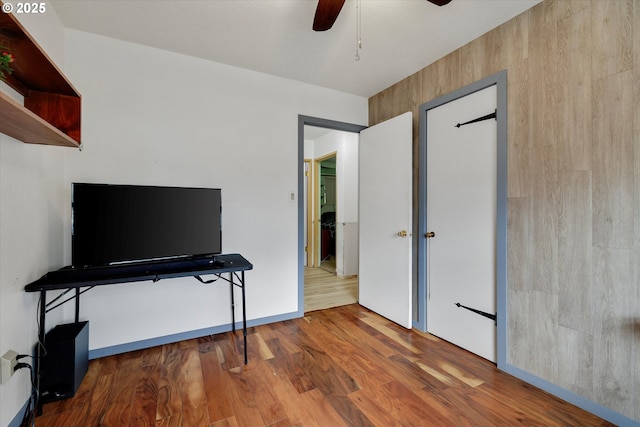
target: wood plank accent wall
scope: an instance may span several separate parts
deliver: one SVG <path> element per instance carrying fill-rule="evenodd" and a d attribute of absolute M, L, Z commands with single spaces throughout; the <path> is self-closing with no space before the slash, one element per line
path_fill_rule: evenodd
<path fill-rule="evenodd" d="M 508 74 L 508 363 L 636 421 L 640 419 L 640 0 L 547 0 L 369 99 L 369 124 L 374 125 L 409 110 L 414 112 L 414 175 L 417 179 L 418 109 L 421 104 L 505 69 Z"/>

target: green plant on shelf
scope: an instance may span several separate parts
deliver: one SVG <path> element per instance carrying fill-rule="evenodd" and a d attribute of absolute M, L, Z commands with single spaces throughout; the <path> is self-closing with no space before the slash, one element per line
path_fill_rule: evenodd
<path fill-rule="evenodd" d="M 8 50 L 0 45 L 0 81 L 5 81 L 7 75 L 10 75 L 13 71 L 10 64 L 14 62 L 15 59 L 12 53 L 11 54 Z"/>

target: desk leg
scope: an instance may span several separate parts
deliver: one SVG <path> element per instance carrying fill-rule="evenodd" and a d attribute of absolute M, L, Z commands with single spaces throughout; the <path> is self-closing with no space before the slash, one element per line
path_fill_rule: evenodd
<path fill-rule="evenodd" d="M 245 276 L 244 269 L 241 273 L 241 286 L 242 294 L 243 326 L 244 348 L 244 360 L 245 366 L 248 362 L 247 351 L 247 335 L 246 312 L 245 289 Z"/>
<path fill-rule="evenodd" d="M 232 326 L 232 332 L 236 332 L 235 323 L 235 310 L 234 293 L 234 289 L 233 272 L 229 273 L 230 292 L 231 302 Z"/>
<path fill-rule="evenodd" d="M 80 288 L 76 288 L 75 294 L 76 292 L 75 305 L 75 323 L 78 323 L 79 321 L 80 301 Z"/>
<path fill-rule="evenodd" d="M 41 386 L 41 367 L 42 357 L 44 356 L 43 347 L 45 345 L 46 319 L 46 291 L 42 290 L 40 293 L 40 307 L 38 331 L 37 357 L 35 361 L 36 378 L 35 378 L 38 396 L 36 415 L 39 416 L 42 414 L 42 406 L 40 386 Z"/>

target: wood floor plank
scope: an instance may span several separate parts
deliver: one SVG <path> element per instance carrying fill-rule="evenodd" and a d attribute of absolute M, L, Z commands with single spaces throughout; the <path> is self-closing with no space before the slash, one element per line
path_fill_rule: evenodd
<path fill-rule="evenodd" d="M 351 392 L 360 389 L 355 380 L 345 372 L 341 366 L 335 363 L 327 353 L 313 343 L 309 343 L 304 349 L 301 355 L 302 356 L 301 363 L 303 367 L 303 374 L 309 377 L 311 382 L 326 395 L 346 395 Z"/>
<path fill-rule="evenodd" d="M 162 354 L 162 346 L 158 346 L 145 349 L 142 355 L 141 366 L 156 366 L 158 363 Z"/>
<path fill-rule="evenodd" d="M 390 383 L 378 386 L 379 387 L 360 390 L 349 395 L 351 399 L 369 419 L 375 420 L 377 425 L 383 424 L 389 426 L 414 426 L 421 425 L 424 421 L 423 414 L 418 414 L 410 409 L 406 404 L 406 400 L 411 393 L 408 389 L 397 382 L 391 381 Z M 400 386 L 393 389 L 394 395 L 389 387 L 390 384 L 395 384 Z"/>
<path fill-rule="evenodd" d="M 280 339 L 271 339 L 267 343 L 273 352 L 279 366 L 286 375 L 291 383 L 300 394 L 310 390 L 313 390 L 315 387 L 308 376 L 304 375 L 303 367 L 300 361 L 302 357 L 302 351 L 292 354 L 285 351 L 280 345 Z"/>
<path fill-rule="evenodd" d="M 405 331 L 407 330 L 399 331 L 397 325 L 391 325 L 390 322 L 377 316 L 370 316 L 361 320 L 366 323 L 384 335 L 403 347 L 414 353 L 420 353 L 420 350 L 414 346 L 406 339 L 407 335 L 412 336 Z"/>
<path fill-rule="evenodd" d="M 213 336 L 217 355 L 220 363 L 223 369 L 231 369 L 239 367 L 243 364 L 242 363 L 239 355 L 235 348 L 236 336 L 232 333 L 226 333 Z"/>
<path fill-rule="evenodd" d="M 471 420 L 479 425 L 513 425 L 519 422 L 523 417 L 518 407 L 511 411 L 503 413 L 495 408 L 492 401 L 485 402 L 487 406 L 478 404 L 476 396 L 480 393 L 475 389 L 469 388 L 465 388 L 463 392 L 453 389 L 445 390 L 440 397 L 449 401 L 456 410 L 462 412 L 467 419 Z"/>
<path fill-rule="evenodd" d="M 567 425 L 591 426 L 610 425 L 594 415 L 583 412 L 579 419 L 572 420 L 573 413 L 566 408 L 567 403 L 560 399 L 502 372 L 497 372 L 493 388 L 483 385 L 477 388 L 476 400 L 482 405 L 486 404 L 485 400 L 480 400 L 482 395 L 491 395 L 494 401 L 493 407 L 497 410 L 505 406 L 516 409 L 522 414 L 522 419 L 530 419 L 532 424 L 545 422 L 549 425 L 556 425 L 560 426 Z M 510 393 L 497 392 L 503 388 Z"/>
<path fill-rule="evenodd" d="M 281 394 L 278 393 L 278 387 L 273 385 L 278 383 L 276 370 L 271 365 L 259 359 L 253 366 L 253 376 L 255 386 L 252 391 L 256 397 L 256 401 L 261 415 L 266 424 L 270 425 L 287 420 L 289 423 L 289 418 Z"/>
<path fill-rule="evenodd" d="M 162 345 L 162 354 L 159 360 L 158 383 L 158 398 L 156 420 L 169 419 L 173 414 L 182 414 L 182 401 L 179 392 L 178 383 L 180 371 L 181 353 L 179 346 L 172 344 Z"/>
<path fill-rule="evenodd" d="M 156 427 L 183 427 L 182 413 L 172 415 L 156 420 Z"/>
<path fill-rule="evenodd" d="M 390 349 L 395 353 L 399 353 L 408 356 L 416 356 L 420 352 L 408 345 L 399 338 L 397 334 L 393 334 L 388 328 L 383 328 L 379 325 L 374 324 L 366 317 L 360 320 L 364 324 L 369 328 L 359 325 L 378 341 Z"/>
<path fill-rule="evenodd" d="M 253 391 L 254 383 L 251 369 L 246 374 L 241 367 L 224 370 L 224 380 L 228 383 L 229 387 L 230 397 L 232 402 L 237 423 L 241 426 L 263 426 L 267 425 L 262 418 Z"/>
<path fill-rule="evenodd" d="M 438 371 L 435 365 L 443 356 L 433 351 L 427 358 L 423 355 L 403 356 L 399 355 L 395 349 L 378 340 L 370 339 L 378 334 L 378 330 L 371 327 L 364 322 L 366 326 L 356 325 L 351 328 L 349 323 L 339 322 L 334 324 L 334 334 L 342 334 L 346 332 L 353 332 L 353 335 L 344 335 L 350 337 L 351 341 L 357 340 L 359 351 L 358 357 L 370 360 L 386 372 L 393 372 L 394 377 L 410 388 L 420 388 L 428 384 L 435 390 L 442 387 L 442 380 L 435 381 L 431 378 L 435 371 L 446 377 L 453 383 L 458 382 L 445 373 Z M 430 341 L 423 337 L 414 337 L 414 340 L 422 340 L 421 349 L 423 353 L 430 348 Z M 420 357 L 424 357 L 424 365 L 432 366 L 432 372 L 425 371 L 424 366 L 414 365 L 409 361 L 421 360 Z M 386 344 L 395 343 L 395 341 L 386 339 L 386 335 L 382 335 Z M 419 372 L 417 368 L 421 368 L 424 372 Z M 365 317 L 358 317 L 358 322 Z M 334 310 L 342 311 L 342 307 Z M 369 345 L 374 342 L 377 345 Z M 424 375 L 427 372 L 430 376 Z M 439 339 L 436 343 L 440 343 Z"/>
<path fill-rule="evenodd" d="M 483 384 L 483 381 L 469 374 L 469 373 L 459 369 L 449 363 L 442 362 L 438 364 L 438 365 L 441 370 L 446 372 L 463 382 L 471 387 L 476 387 Z"/>
<path fill-rule="evenodd" d="M 440 382 L 442 384 L 447 387 L 455 385 L 455 382 L 447 375 L 440 372 L 427 364 L 423 363 L 419 360 L 413 362 L 420 368 Z"/>
<path fill-rule="evenodd" d="M 366 386 L 371 382 L 379 384 L 388 382 L 394 380 L 392 376 L 375 362 L 369 358 L 362 352 L 360 348 L 355 346 L 347 339 L 333 332 L 334 328 L 334 324 L 320 314 L 315 314 L 306 316 L 307 322 L 300 323 L 317 345 L 321 345 L 324 351 L 345 370 L 348 375 L 355 380 L 359 388 Z"/>
<path fill-rule="evenodd" d="M 198 347 L 206 398 L 210 421 L 215 422 L 221 421 L 233 418 L 234 412 L 233 405 L 230 398 L 227 383 L 224 379 L 222 367 L 219 362 L 215 344 L 212 339 L 200 340 Z"/>
<path fill-rule="evenodd" d="M 215 422 L 211 424 L 211 427 L 239 427 L 234 416 L 229 418 L 226 418 Z"/>
<path fill-rule="evenodd" d="M 325 398 L 333 408 L 347 424 L 349 426 L 356 426 L 363 427 L 376 426 L 375 422 L 368 418 L 348 396 L 333 395 L 325 396 Z M 388 424 L 382 423 L 377 425 L 383 426 Z"/>
<path fill-rule="evenodd" d="M 181 349 L 181 368 L 179 380 L 179 385 L 182 403 L 182 411 L 184 415 L 184 423 L 189 426 L 196 427 L 208 427 L 210 423 L 201 364 L 197 347 L 193 346 Z"/>
<path fill-rule="evenodd" d="M 107 374 L 99 377 L 88 404 L 86 415 L 85 424 L 89 425 L 92 424 L 91 420 L 97 420 L 101 421 L 103 419 L 104 413 L 108 405 L 114 378 L 114 374 Z M 93 424 L 97 424 L 94 421 Z"/>
<path fill-rule="evenodd" d="M 257 341 L 257 346 L 259 354 L 261 359 L 265 360 L 273 358 L 274 356 L 267 345 L 266 344 L 260 333 L 257 333 L 252 336 L 254 336 L 256 341 Z"/>
<path fill-rule="evenodd" d="M 333 324 L 332 333 L 341 336 L 359 348 L 369 348 L 374 352 L 386 357 L 396 354 L 395 350 L 387 346 L 382 342 L 378 340 L 371 340 L 372 334 L 375 330 L 367 325 L 363 327 L 362 316 L 358 313 L 347 309 L 349 306 L 335 308 L 331 310 L 332 315 L 329 321 Z M 312 316 L 320 316 L 325 315 L 326 311 L 312 313 Z"/>
<path fill-rule="evenodd" d="M 442 415 L 432 406 L 430 401 L 424 401 L 419 395 L 419 390 L 411 390 L 398 381 L 392 381 L 386 385 L 386 392 L 390 399 L 401 399 L 403 410 L 407 411 L 406 417 L 411 425 L 424 425 L 428 419 L 428 424 L 432 425 L 445 426 L 452 422 L 451 417 Z"/>
<path fill-rule="evenodd" d="M 274 328 L 274 335 L 277 337 L 279 345 L 286 351 L 291 354 L 301 352 L 302 350 L 299 344 L 302 342 L 301 337 L 291 334 L 288 326 L 295 321 L 286 321 L 276 327 L 278 328 Z"/>
<path fill-rule="evenodd" d="M 336 276 L 335 272 L 330 272 L 320 268 L 315 268 L 305 267 L 304 272 L 304 311 L 308 312 L 356 303 L 358 300 L 358 277 L 354 276 L 342 278 Z"/>
<path fill-rule="evenodd" d="M 303 404 L 303 397 L 306 393 L 300 394 L 289 380 L 286 374 L 272 358 L 265 361 L 263 365 L 269 369 L 264 369 L 263 374 L 269 378 L 269 384 L 275 396 L 277 396 L 289 421 L 294 425 L 314 427 L 319 427 L 323 424 L 318 424 L 311 409 L 307 405 Z"/>
<path fill-rule="evenodd" d="M 301 318 L 250 328 L 248 338 L 249 364 L 244 366 L 242 334 L 223 333 L 91 361 L 87 375 L 76 396 L 68 400 L 46 404 L 36 423 L 37 427 L 70 426 L 167 427 L 269 427 L 422 426 L 550 426 L 611 427 L 609 423 L 496 369 L 494 364 L 435 337 L 396 326 L 358 304 L 311 312 Z"/>
<path fill-rule="evenodd" d="M 310 346 L 303 352 L 292 355 L 294 370 L 304 383 L 312 385 L 307 389 L 318 389 L 325 395 L 337 395 L 344 396 L 357 388 L 353 380 L 335 366 L 327 365 L 327 359 L 326 355 Z M 298 383 L 295 379 L 293 382 Z"/>
<path fill-rule="evenodd" d="M 36 422 L 37 427 L 65 427 L 79 425 L 84 425 L 82 424 L 77 424 L 79 420 L 83 417 L 80 409 L 74 408 L 67 411 L 60 412 L 56 417 L 48 417 L 43 424 L 37 418 Z"/>
<path fill-rule="evenodd" d="M 432 390 L 439 390 L 451 388 L 449 387 L 442 387 L 441 381 L 434 381 L 434 377 L 430 373 L 426 372 L 423 368 L 412 362 L 410 358 L 407 358 L 401 355 L 395 355 L 390 358 L 390 362 L 389 366 L 393 367 L 396 374 L 396 378 L 412 389 L 416 389 L 421 387 L 428 387 Z M 454 378 L 449 375 L 449 380 L 455 384 L 454 387 L 461 387 L 461 384 Z"/>
<path fill-rule="evenodd" d="M 325 398 L 323 394 L 319 390 L 315 389 L 316 390 L 311 390 L 300 395 L 302 405 L 305 411 L 309 413 L 312 420 L 312 422 L 300 424 L 303 426 L 308 426 L 312 427 L 316 425 L 320 427 L 326 426 L 341 427 L 345 427 L 348 425 L 340 416 Z"/>
<path fill-rule="evenodd" d="M 468 406 L 478 413 L 482 414 L 483 418 L 495 425 L 505 425 L 512 422 L 516 419 L 522 421 L 526 421 L 528 425 L 552 427 L 561 427 L 561 424 L 557 424 L 542 411 L 541 412 L 539 407 L 535 417 L 530 417 L 529 414 L 523 406 L 519 405 L 515 411 L 505 414 L 500 409 L 504 402 L 497 400 L 495 396 L 490 396 L 480 393 L 477 389 L 467 392 L 465 401 Z"/>
<path fill-rule="evenodd" d="M 366 389 L 351 393 L 349 397 L 359 410 L 361 417 L 366 417 L 367 422 L 371 422 L 370 419 L 374 419 L 380 424 L 390 426 L 399 425 L 397 420 L 405 418 L 397 416 L 401 410 L 398 406 L 399 401 L 393 400 L 380 399 L 379 393 L 374 390 Z M 351 414 L 347 418 L 352 419 Z"/>
<path fill-rule="evenodd" d="M 129 423 L 129 427 L 151 427 L 155 426 L 158 397 L 158 389 L 156 377 L 156 366 L 153 364 L 147 364 L 141 367 L 141 374 L 136 386 L 133 400 L 131 405 L 132 409 Z"/>
<path fill-rule="evenodd" d="M 141 358 L 139 351 L 117 355 L 119 370 L 114 374 L 113 385 L 107 408 L 101 421 L 101 426 L 109 426 L 118 427 L 129 424 L 132 408 L 132 404 L 136 388 L 140 375 Z"/>
<path fill-rule="evenodd" d="M 424 425 L 426 419 L 430 419 L 433 425 L 442 425 L 447 422 L 446 418 L 434 416 L 429 411 L 429 407 L 424 405 L 424 402 L 405 386 L 397 381 L 392 381 L 374 388 L 364 389 L 350 394 L 350 397 L 368 418 L 376 420 L 377 425 L 381 424 L 386 425 L 417 426 Z"/>

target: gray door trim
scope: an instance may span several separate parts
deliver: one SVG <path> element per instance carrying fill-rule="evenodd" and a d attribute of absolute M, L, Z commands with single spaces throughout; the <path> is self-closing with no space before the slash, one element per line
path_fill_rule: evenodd
<path fill-rule="evenodd" d="M 304 129 L 305 125 L 327 128 L 334 130 L 358 133 L 368 126 L 353 124 L 308 116 L 302 115 L 298 115 L 298 187 L 297 191 L 298 197 L 298 317 L 304 316 L 304 201 L 302 196 L 304 193 Z"/>

